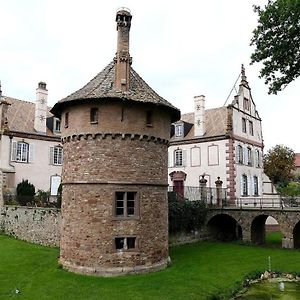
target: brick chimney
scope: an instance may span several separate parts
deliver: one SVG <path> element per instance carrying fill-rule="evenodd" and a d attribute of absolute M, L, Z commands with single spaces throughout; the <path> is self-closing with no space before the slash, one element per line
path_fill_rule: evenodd
<path fill-rule="evenodd" d="M 34 128 L 37 132 L 41 133 L 46 134 L 46 127 L 47 109 L 47 105 L 48 91 L 46 88 L 46 83 L 42 82 L 38 82 L 38 87 L 36 90 L 36 96 L 35 111 Z"/>
<path fill-rule="evenodd" d="M 195 105 L 194 114 L 194 135 L 197 136 L 202 136 L 204 135 L 206 130 L 205 127 L 205 96 L 201 95 L 199 96 L 195 96 L 194 99 L 194 107 Z"/>
<path fill-rule="evenodd" d="M 117 51 L 116 55 L 114 59 L 115 65 L 115 86 L 116 90 L 124 92 L 128 91 L 130 87 L 130 67 L 132 60 L 129 53 L 129 34 L 131 23 L 132 16 L 129 9 L 125 8 L 120 8 L 117 12 L 116 17 L 118 37 L 117 42 Z"/>

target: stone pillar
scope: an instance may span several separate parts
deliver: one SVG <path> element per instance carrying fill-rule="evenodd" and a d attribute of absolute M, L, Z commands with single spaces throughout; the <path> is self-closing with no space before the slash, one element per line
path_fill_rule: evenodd
<path fill-rule="evenodd" d="M 199 181 L 200 189 L 200 199 L 206 203 L 207 201 L 207 180 L 203 177 L 206 175 L 202 175 L 202 177 Z"/>
<path fill-rule="evenodd" d="M 217 206 L 221 206 L 223 205 L 222 200 L 222 186 L 223 182 L 220 179 L 220 177 L 217 177 L 217 181 L 215 182 L 216 188 L 217 205 Z"/>
<path fill-rule="evenodd" d="M 293 237 L 283 237 L 282 240 L 282 248 L 291 249 L 295 248 L 294 247 L 294 242 Z"/>

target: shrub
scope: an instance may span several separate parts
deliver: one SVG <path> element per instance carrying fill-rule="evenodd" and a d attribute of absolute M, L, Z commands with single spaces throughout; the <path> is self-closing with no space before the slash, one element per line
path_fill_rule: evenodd
<path fill-rule="evenodd" d="M 61 208 L 62 194 L 62 184 L 60 184 L 58 188 L 57 195 L 56 207 L 59 208 Z"/>
<path fill-rule="evenodd" d="M 24 178 L 17 186 L 17 199 L 18 203 L 22 206 L 30 204 L 32 204 L 34 200 L 35 190 L 35 189 L 34 185 L 28 182 L 28 180 L 24 180 Z"/>
<path fill-rule="evenodd" d="M 169 196 L 169 233 L 184 232 L 188 232 L 195 229 L 200 229 L 204 223 L 207 211 L 203 202 L 204 201 L 197 201 L 179 200 L 174 197 L 173 198 L 171 193 Z"/>
<path fill-rule="evenodd" d="M 37 205 L 38 206 L 45 207 L 49 206 L 49 201 L 50 193 L 49 191 L 39 190 L 38 190 L 35 196 L 35 202 Z"/>

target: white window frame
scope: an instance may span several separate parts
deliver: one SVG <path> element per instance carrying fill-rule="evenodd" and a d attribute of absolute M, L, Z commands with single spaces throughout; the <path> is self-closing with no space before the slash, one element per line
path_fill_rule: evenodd
<path fill-rule="evenodd" d="M 252 149 L 249 147 L 247 147 L 247 162 L 248 166 L 252 166 Z"/>
<path fill-rule="evenodd" d="M 176 149 L 174 152 L 174 166 L 183 166 L 183 150 L 181 149 Z"/>
<path fill-rule="evenodd" d="M 260 160 L 260 152 L 257 148 L 255 151 L 255 163 L 257 168 L 260 168 L 261 165 Z"/>
<path fill-rule="evenodd" d="M 255 196 L 259 196 L 258 180 L 258 178 L 255 174 L 253 177 L 253 195 Z"/>
<path fill-rule="evenodd" d="M 59 133 L 61 132 L 61 122 L 58 118 L 54 118 L 54 124 L 53 131 Z"/>
<path fill-rule="evenodd" d="M 243 133 L 247 133 L 247 122 L 246 118 L 242 118 L 242 131 Z"/>
<path fill-rule="evenodd" d="M 238 163 L 243 164 L 243 158 L 244 154 L 243 147 L 240 145 L 237 146 L 238 151 L 237 149 L 238 159 Z"/>
<path fill-rule="evenodd" d="M 244 196 L 248 196 L 248 178 L 246 174 L 243 174 L 241 177 L 242 183 L 241 187 L 242 185 L 241 195 Z"/>
<path fill-rule="evenodd" d="M 182 137 L 183 135 L 183 124 L 175 124 L 175 136 L 178 137 Z"/>
<path fill-rule="evenodd" d="M 60 146 L 53 146 L 55 147 L 50 147 L 50 163 L 51 165 L 60 166 L 63 164 L 63 148 Z"/>
<path fill-rule="evenodd" d="M 23 163 L 28 163 L 33 162 L 33 156 L 34 146 L 32 143 L 28 143 L 24 141 L 12 141 L 11 148 L 12 146 L 11 153 L 11 161 L 13 161 Z"/>

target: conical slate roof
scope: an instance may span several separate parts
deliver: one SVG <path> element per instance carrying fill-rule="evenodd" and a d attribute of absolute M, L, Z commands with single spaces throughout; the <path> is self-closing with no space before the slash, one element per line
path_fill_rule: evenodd
<path fill-rule="evenodd" d="M 114 85 L 115 77 L 115 66 L 114 62 L 112 62 L 93 78 L 93 79 L 80 89 L 59 101 L 55 104 L 51 111 L 55 116 L 60 116 L 62 107 L 66 105 L 71 105 L 76 102 L 80 101 L 96 99 L 99 101 L 110 99 L 116 99 L 146 103 L 154 104 L 159 106 L 163 106 L 171 111 L 172 119 L 174 122 L 180 118 L 180 111 L 166 100 L 157 94 L 138 74 L 134 69 L 130 67 L 130 87 L 129 91 L 123 92 L 116 90 Z"/>

